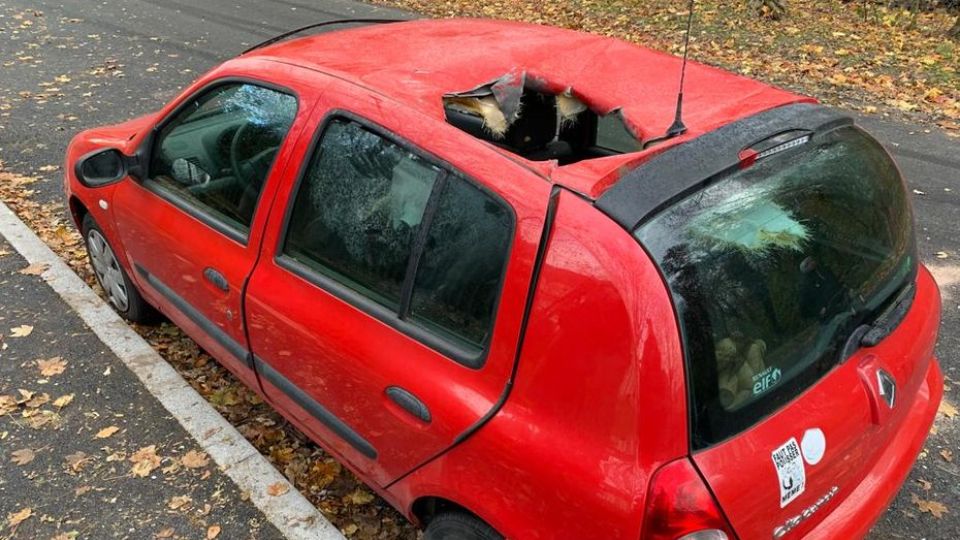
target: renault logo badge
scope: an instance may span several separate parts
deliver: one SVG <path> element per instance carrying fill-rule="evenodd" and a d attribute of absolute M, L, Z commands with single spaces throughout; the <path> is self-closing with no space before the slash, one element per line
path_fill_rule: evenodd
<path fill-rule="evenodd" d="M 879 392 L 880 395 L 891 409 L 895 406 L 896 384 L 893 378 L 889 373 L 882 369 L 878 369 L 876 373 L 877 377 Z"/>

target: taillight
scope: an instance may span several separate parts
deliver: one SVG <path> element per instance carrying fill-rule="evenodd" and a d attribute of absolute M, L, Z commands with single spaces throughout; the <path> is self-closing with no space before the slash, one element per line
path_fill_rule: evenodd
<path fill-rule="evenodd" d="M 695 469 L 688 459 L 684 458 L 672 462 L 664 466 L 654 475 L 648 495 L 642 538 L 646 540 L 726 540 L 735 538 L 732 531 L 714 498 Z"/>

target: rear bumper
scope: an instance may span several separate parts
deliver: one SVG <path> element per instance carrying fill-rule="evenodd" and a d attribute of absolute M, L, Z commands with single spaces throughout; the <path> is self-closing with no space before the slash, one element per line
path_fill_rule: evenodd
<path fill-rule="evenodd" d="M 938 361 L 934 358 L 928 364 L 927 372 L 923 382 L 914 396 L 914 400 L 901 423 L 900 430 L 885 449 L 861 483 L 819 524 L 804 538 L 809 539 L 861 538 L 865 536 L 887 508 L 908 476 L 925 441 L 935 417 L 943 394 L 943 377 Z"/>

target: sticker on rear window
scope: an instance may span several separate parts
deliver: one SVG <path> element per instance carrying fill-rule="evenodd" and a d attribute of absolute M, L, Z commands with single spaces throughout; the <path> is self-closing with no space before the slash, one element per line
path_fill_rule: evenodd
<path fill-rule="evenodd" d="M 799 445 L 794 437 L 772 452 L 772 460 L 777 471 L 780 495 L 780 508 L 784 507 L 802 494 L 805 488 L 805 471 Z"/>

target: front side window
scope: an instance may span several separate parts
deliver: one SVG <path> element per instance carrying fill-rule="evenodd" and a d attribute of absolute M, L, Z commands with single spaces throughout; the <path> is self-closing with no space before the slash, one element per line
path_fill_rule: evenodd
<path fill-rule="evenodd" d="M 243 234 L 248 232 L 263 187 L 281 144 L 295 118 L 297 107 L 296 98 L 285 93 L 247 83 L 233 83 L 216 87 L 191 102 L 159 131 L 151 156 L 150 173 L 152 184 L 190 207 Z"/>
<path fill-rule="evenodd" d="M 323 139 L 303 179 L 291 215 L 285 252 L 295 259 L 392 309 L 398 308 L 412 246 L 420 226 L 426 205 L 440 171 L 417 156 L 353 122 L 333 120 L 324 132 Z"/>
<path fill-rule="evenodd" d="M 636 231 L 636 236 L 657 261 L 667 279 L 681 322 L 693 405 L 694 447 L 704 447 L 744 430 L 804 391 L 839 362 L 845 344 L 857 327 L 872 320 L 906 283 L 916 265 L 911 212 L 902 181 L 895 166 L 877 142 L 851 126 L 813 135 L 810 141 L 732 173 L 660 212 Z"/>
<path fill-rule="evenodd" d="M 389 310 L 390 322 L 401 329 L 418 328 L 461 351 L 479 355 L 488 341 L 511 238 L 512 215 L 505 205 L 463 178 L 440 167 L 358 123 L 337 118 L 329 123 L 295 194 L 282 251 L 283 255 Z"/>

